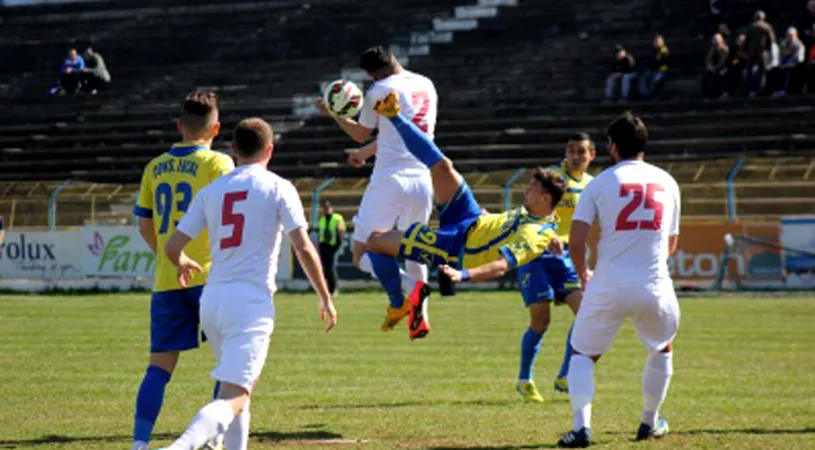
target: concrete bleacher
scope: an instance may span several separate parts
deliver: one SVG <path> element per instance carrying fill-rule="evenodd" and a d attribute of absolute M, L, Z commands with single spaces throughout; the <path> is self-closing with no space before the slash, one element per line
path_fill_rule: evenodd
<path fill-rule="evenodd" d="M 140 0 L 124 4 L 104 3 L 2 10 L 0 56 L 10 63 L 0 66 L 0 96 L 5 103 L 0 113 L 0 181 L 8 183 L 31 181 L 109 183 L 131 192 L 145 164 L 177 139 L 174 121 L 182 94 L 199 86 L 219 91 L 224 132 L 214 147 L 226 150 L 229 130 L 242 117 L 258 115 L 273 123 L 279 136 L 272 168 L 297 182 L 308 199 L 310 181 L 333 177 L 345 178 L 325 194 L 336 197 L 343 211 L 352 215 L 370 169 L 357 170 L 345 165 L 344 149 L 356 147 L 330 120 L 296 115 L 293 97 L 315 95 L 320 82 L 338 77 L 343 68 L 354 68 L 359 51 L 372 44 L 387 43 L 409 46 L 412 33 L 431 30 L 433 19 L 450 18 L 456 6 L 472 5 L 474 0 L 400 0 L 391 2 L 319 0 L 306 4 L 291 1 L 231 2 L 223 0 Z M 815 155 L 815 109 L 810 98 L 699 100 L 696 80 L 707 43 L 700 22 L 708 6 L 708 1 L 662 2 L 639 0 L 554 2 L 543 0 L 519 0 L 517 6 L 501 6 L 496 17 L 479 20 L 479 28 L 455 32 L 451 42 L 431 45 L 429 55 L 411 55 L 409 68 L 431 76 L 438 86 L 441 108 L 436 140 L 462 170 L 484 184 L 476 187 L 490 210 L 502 206 L 499 169 L 526 167 L 559 159 L 565 137 L 577 131 L 589 131 L 599 142 L 598 154 L 605 154 L 604 129 L 612 117 L 627 108 L 644 116 L 652 133 L 649 158 L 667 167 L 707 167 L 712 177 L 683 182 L 690 216 L 723 217 L 727 205 L 720 191 L 724 176 L 714 170 L 717 158 L 726 158 L 719 169 L 728 172 L 736 156 L 745 155 L 762 168 L 781 155 L 802 166 Z M 674 65 L 663 99 L 649 103 L 605 104 L 599 102 L 613 46 L 621 42 L 643 61 L 654 32 L 663 32 L 672 51 Z M 67 48 L 90 44 L 104 55 L 115 79 L 109 90 L 94 96 L 43 97 L 43 91 L 56 81 L 56 70 Z M 813 188 L 810 169 L 794 189 L 790 180 L 757 176 L 759 185 L 738 187 L 739 213 L 750 217 L 810 210 L 805 190 Z M 735 1 L 737 16 L 761 6 L 779 30 L 793 19 L 782 15 L 794 1 Z M 762 193 L 788 190 L 798 193 L 783 204 L 761 201 Z"/>

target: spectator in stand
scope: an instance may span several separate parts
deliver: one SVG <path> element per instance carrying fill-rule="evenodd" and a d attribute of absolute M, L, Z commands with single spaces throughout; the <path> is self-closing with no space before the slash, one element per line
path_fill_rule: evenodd
<path fill-rule="evenodd" d="M 84 56 L 86 67 L 84 70 L 84 89 L 92 94 L 96 94 L 98 90 L 102 90 L 111 80 L 111 76 L 106 66 L 103 56 L 97 52 L 94 52 L 92 48 L 88 47 L 84 52 Z"/>
<path fill-rule="evenodd" d="M 639 80 L 639 91 L 643 99 L 648 100 L 663 89 L 666 75 L 669 68 L 670 58 L 670 52 L 665 42 L 664 37 L 657 33 L 653 41 L 654 53 L 648 58 L 648 66 Z"/>
<path fill-rule="evenodd" d="M 725 42 L 729 47 L 732 43 L 732 39 L 730 27 L 726 23 L 721 23 L 717 28 L 717 33 L 721 35 Z"/>
<path fill-rule="evenodd" d="M 805 67 L 805 71 L 807 91 L 810 95 L 815 94 L 815 24 L 813 24 L 811 34 L 812 40 L 809 49 L 808 59 L 808 63 Z"/>
<path fill-rule="evenodd" d="M 748 58 L 746 79 L 750 96 L 755 96 L 761 91 L 764 85 L 766 72 L 772 63 L 772 46 L 776 41 L 776 36 L 772 26 L 766 20 L 766 16 L 764 12 L 760 10 L 754 14 L 754 22 L 749 28 L 746 33 L 746 40 L 744 46 L 744 50 Z"/>
<path fill-rule="evenodd" d="M 777 71 L 779 75 L 777 78 L 778 82 L 775 86 L 774 96 L 783 96 L 787 94 L 792 94 L 800 91 L 800 68 L 802 68 L 806 60 L 805 48 L 798 36 L 798 32 L 796 28 L 790 27 L 787 31 L 786 39 L 782 42 L 781 47 L 780 63 Z"/>
<path fill-rule="evenodd" d="M 83 72 L 86 66 L 83 58 L 79 55 L 75 49 L 71 49 L 68 53 L 68 55 L 61 65 L 60 73 L 61 73 L 60 83 L 63 90 L 69 93 L 74 93 L 81 87 L 83 76 Z"/>
<path fill-rule="evenodd" d="M 724 81 L 728 72 L 728 67 L 730 50 L 722 35 L 718 33 L 713 35 L 708 53 L 706 59 L 706 71 L 702 79 L 702 93 L 704 97 L 711 98 L 719 98 L 726 89 Z"/>
<path fill-rule="evenodd" d="M 635 60 L 633 56 L 628 53 L 624 47 L 616 45 L 616 56 L 611 68 L 611 72 L 606 81 L 605 92 L 605 97 L 607 101 L 612 101 L 616 99 L 617 86 L 620 85 L 620 99 L 626 101 L 630 98 L 631 86 L 637 76 L 635 69 Z"/>
<path fill-rule="evenodd" d="M 3 216 L 0 216 L 0 245 L 2 245 L 4 241 L 5 235 L 5 228 L 4 223 Z"/>
<path fill-rule="evenodd" d="M 747 66 L 748 57 L 745 51 L 744 47 L 746 40 L 746 34 L 741 34 L 736 38 L 736 42 L 730 48 L 728 65 L 723 86 L 727 94 L 731 97 L 735 97 L 739 95 L 744 95 L 745 84 L 745 77 Z"/>

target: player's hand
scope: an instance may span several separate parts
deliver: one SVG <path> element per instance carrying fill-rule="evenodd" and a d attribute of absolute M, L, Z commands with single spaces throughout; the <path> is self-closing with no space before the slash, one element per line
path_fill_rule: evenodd
<path fill-rule="evenodd" d="M 177 273 L 178 281 L 181 287 L 184 288 L 188 287 L 190 280 L 194 277 L 195 273 L 203 273 L 203 269 L 199 264 L 182 253 L 179 259 L 179 263 L 177 269 Z"/>
<path fill-rule="evenodd" d="M 337 322 L 337 313 L 332 301 L 330 299 L 326 301 L 321 303 L 320 316 L 321 314 L 321 320 L 326 322 L 326 326 L 325 331 L 327 333 L 334 328 Z"/>
<path fill-rule="evenodd" d="M 315 105 L 317 109 L 320 116 L 330 117 L 334 117 L 333 116 L 330 112 L 324 100 L 324 99 L 321 98 L 316 101 Z"/>
<path fill-rule="evenodd" d="M 454 282 L 460 282 L 462 278 L 460 271 L 448 265 L 439 265 L 439 270 L 447 276 Z"/>
<path fill-rule="evenodd" d="M 581 290 L 585 292 L 587 285 L 591 280 L 593 276 L 593 271 L 586 269 L 585 271 L 581 272 L 578 273 L 578 277 L 580 281 L 581 285 Z"/>
<path fill-rule="evenodd" d="M 387 96 L 380 100 L 376 102 L 374 109 L 377 113 L 387 118 L 396 117 L 400 112 L 401 108 L 399 103 L 398 98 L 395 92 L 390 92 Z"/>
<path fill-rule="evenodd" d="M 347 161 L 349 165 L 355 168 L 361 168 L 365 166 L 367 159 L 360 150 L 349 150 L 348 153 Z"/>
<path fill-rule="evenodd" d="M 558 236 L 554 236 L 550 242 L 548 248 L 549 252 L 554 256 L 559 256 L 563 255 L 563 243 Z"/>

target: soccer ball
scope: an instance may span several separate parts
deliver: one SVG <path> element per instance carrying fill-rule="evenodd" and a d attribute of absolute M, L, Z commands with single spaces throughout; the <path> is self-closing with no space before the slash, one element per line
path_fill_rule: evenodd
<path fill-rule="evenodd" d="M 324 91 L 323 98 L 329 112 L 334 116 L 340 118 L 347 118 L 355 116 L 363 106 L 364 98 L 363 92 L 357 85 L 352 82 L 343 80 L 335 80 L 328 85 Z"/>

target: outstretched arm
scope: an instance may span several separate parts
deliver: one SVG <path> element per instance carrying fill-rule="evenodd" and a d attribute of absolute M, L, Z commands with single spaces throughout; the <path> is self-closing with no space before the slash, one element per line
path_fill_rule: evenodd
<path fill-rule="evenodd" d="M 336 324 L 337 320 L 337 314 L 331 299 L 331 295 L 328 289 L 321 266 L 319 256 L 308 236 L 305 227 L 298 227 L 289 233 L 293 249 L 311 284 L 317 293 L 320 300 L 321 319 L 326 321 L 326 332 L 330 331 Z"/>
<path fill-rule="evenodd" d="M 504 276 L 510 269 L 510 263 L 502 256 L 497 260 L 471 269 L 457 270 L 447 265 L 440 266 L 439 269 L 449 277 L 453 282 L 472 281 L 484 281 Z"/>

